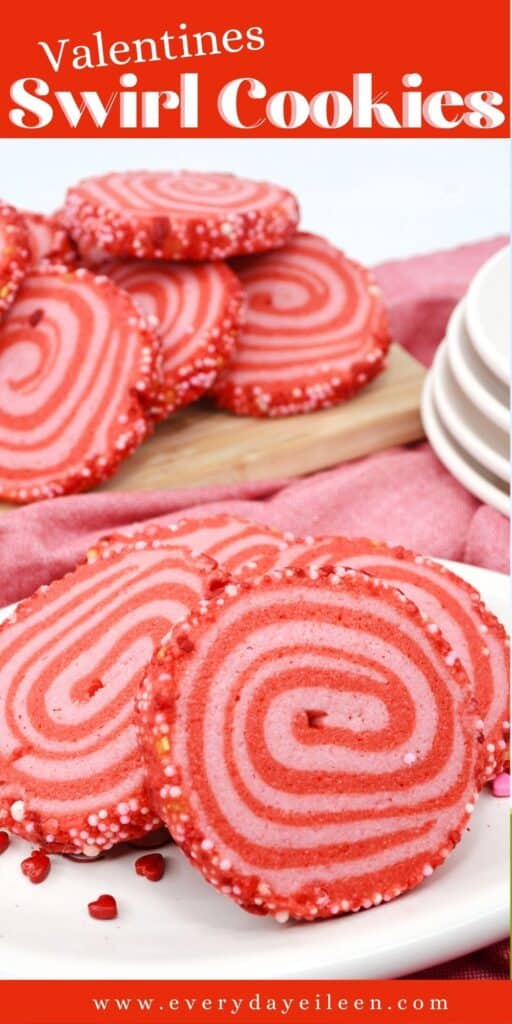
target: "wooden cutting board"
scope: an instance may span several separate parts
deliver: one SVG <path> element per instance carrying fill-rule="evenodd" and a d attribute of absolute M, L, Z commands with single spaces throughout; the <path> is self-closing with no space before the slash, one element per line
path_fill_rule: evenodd
<path fill-rule="evenodd" d="M 199 404 L 187 408 L 160 425 L 152 437 L 124 462 L 115 476 L 100 487 L 100 491 L 166 489 L 210 483 L 224 483 L 304 475 L 386 447 L 419 439 L 423 436 L 420 414 L 420 397 L 425 371 L 421 365 L 395 344 L 391 350 L 387 369 L 354 399 L 326 411 L 274 420 L 236 417 Z M 14 507 L 3 503 L 0 512 Z"/>

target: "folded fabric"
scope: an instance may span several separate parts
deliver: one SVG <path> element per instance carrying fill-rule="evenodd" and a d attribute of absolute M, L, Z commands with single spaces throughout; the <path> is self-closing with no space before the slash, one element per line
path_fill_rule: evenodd
<path fill-rule="evenodd" d="M 509 942 L 503 941 L 447 963 L 436 966 L 410 976 L 418 980 L 436 979 L 477 981 L 482 980 L 509 980 Z"/>
<path fill-rule="evenodd" d="M 447 250 L 403 260 L 389 261 L 375 268 L 376 277 L 385 295 L 390 317 L 393 338 L 426 366 L 430 365 L 437 345 L 442 339 L 449 316 L 456 304 L 464 294 L 472 277 L 480 266 L 497 250 L 507 244 L 508 238 L 501 236 Z"/>

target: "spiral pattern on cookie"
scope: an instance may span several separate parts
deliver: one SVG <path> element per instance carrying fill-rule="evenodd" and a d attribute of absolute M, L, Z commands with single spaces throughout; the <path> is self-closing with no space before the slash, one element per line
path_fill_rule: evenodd
<path fill-rule="evenodd" d="M 168 631 L 207 591 L 216 568 L 213 560 L 195 561 L 178 551 L 132 548 L 84 565 L 20 604 L 11 621 L 0 629 L 0 825 L 52 851 L 81 852 L 90 857 L 120 841 L 141 836 L 159 824 L 148 798 L 133 718 L 135 690 L 153 654 Z"/>
<path fill-rule="evenodd" d="M 509 757 L 510 719 L 510 644 L 505 628 L 484 604 L 479 593 L 465 581 L 442 565 L 402 547 L 391 547 L 384 543 L 362 538 L 327 537 L 293 545 L 277 557 L 276 566 L 343 565 L 367 572 L 396 586 L 411 599 L 432 622 L 437 624 L 460 659 L 473 686 L 482 719 L 486 745 L 487 762 L 483 781 L 487 781 L 503 768 Z"/>
<path fill-rule="evenodd" d="M 0 495 L 9 501 L 24 502 L 84 489 L 112 474 L 120 460 L 145 438 L 151 425 L 147 408 L 154 385 L 154 369 L 157 343 L 134 301 L 106 278 L 95 276 L 83 269 L 69 271 L 60 267 L 45 266 L 32 270 L 24 282 L 15 303 L 0 328 Z"/>
<path fill-rule="evenodd" d="M 146 171 L 130 171 L 89 178 L 68 190 L 65 207 L 66 221 L 83 254 L 87 256 L 98 251 L 119 255 L 149 258 L 205 260 L 267 250 L 283 244 L 296 228 L 299 215 L 298 206 L 294 196 L 282 187 L 266 182 L 243 179 L 231 174 L 191 171 L 164 172 Z"/>
<path fill-rule="evenodd" d="M 284 415 L 324 408 L 354 394 L 380 371 L 390 341 L 382 300 L 370 272 L 347 258 L 324 239 L 315 235 L 299 233 L 282 250 L 236 262 L 236 268 L 247 294 L 247 315 L 231 365 L 218 379 L 214 391 L 218 404 L 240 414 L 265 415 Z"/>
<path fill-rule="evenodd" d="M 225 263 L 183 264 L 141 260 L 107 262 L 99 268 L 134 298 L 157 331 L 161 342 L 160 380 L 152 410 L 157 419 L 167 416 L 177 409 L 197 399 L 212 387 L 219 371 L 229 359 L 234 346 L 242 316 L 243 296 L 238 279 Z"/>
<path fill-rule="evenodd" d="M 118 552 L 135 543 L 149 543 L 156 547 L 167 546 L 184 548 L 190 551 L 194 557 L 206 555 L 212 558 L 230 574 L 250 577 L 256 574 L 263 574 L 274 567 L 281 553 L 284 558 L 289 545 L 294 539 L 292 534 L 283 534 L 276 530 L 255 522 L 228 515 L 201 515 L 172 522 L 143 523 L 119 532 L 115 532 L 101 539 L 88 552 L 88 560 L 95 560 L 103 551 Z"/>
<path fill-rule="evenodd" d="M 378 580 L 351 570 L 332 574 L 312 570 L 270 574 L 256 583 L 232 583 L 175 629 L 146 674 L 137 703 L 138 726 L 154 803 L 176 841 L 209 881 L 248 910 L 274 914 L 278 920 L 328 916 L 385 902 L 421 881 L 443 862 L 460 838 L 473 808 L 481 758 L 478 722 L 467 677 L 445 641 L 423 621 L 417 608 L 402 594 Z"/>

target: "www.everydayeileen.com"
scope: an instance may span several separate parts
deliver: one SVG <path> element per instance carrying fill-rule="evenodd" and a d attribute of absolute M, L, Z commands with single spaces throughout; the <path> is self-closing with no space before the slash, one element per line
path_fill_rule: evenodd
<path fill-rule="evenodd" d="M 124 1012 L 157 1013 L 183 1016 L 206 1017 L 236 1017 L 261 1013 L 265 1016 L 285 1017 L 299 1013 L 312 1016 L 329 1014 L 342 1016 L 344 1012 L 353 1010 L 388 1013 L 392 1011 L 399 1013 L 412 1012 L 416 1014 L 438 1012 L 442 1014 L 449 1010 L 448 999 L 441 997 L 403 997 L 390 1000 L 377 997 L 346 998 L 330 992 L 323 992 L 311 997 L 273 997 L 255 992 L 252 996 L 238 997 L 182 997 L 165 1000 L 150 998 L 92 998 L 93 1008 L 100 1013 Z"/>

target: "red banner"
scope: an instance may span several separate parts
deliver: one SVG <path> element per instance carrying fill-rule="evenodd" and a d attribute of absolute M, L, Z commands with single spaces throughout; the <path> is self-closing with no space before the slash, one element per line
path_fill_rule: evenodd
<path fill-rule="evenodd" d="M 283 1021 L 292 1024 L 371 1024 L 384 1020 L 389 1024 L 423 1024 L 434 1021 L 446 1024 L 480 1024 L 491 1016 L 494 1024 L 508 1024 L 512 1018 L 512 986 L 507 982 L 383 981 L 251 981 L 223 982 L 189 981 L 163 982 L 82 981 L 78 982 L 3 982 L 0 1000 L 1 1017 L 5 1024 L 108 1024 L 121 1021 L 125 1024 L 146 1024 L 175 1022 L 181 1024 L 220 1024 L 239 1020 L 241 1024 Z"/>
<path fill-rule="evenodd" d="M 417 137 L 507 137 L 509 133 L 509 6 L 507 0 L 497 0 L 477 11 L 468 2 L 435 0 L 421 6 L 405 0 L 384 4 L 377 0 L 356 4 L 315 4 L 307 10 L 267 0 L 242 4 L 228 0 L 216 5 L 192 0 L 183 5 L 149 5 L 109 4 L 92 0 L 84 5 L 58 3 L 34 5 L 28 18 L 25 5 L 10 5 L 0 40 L 0 136 L 31 137 L 157 136 L 168 137 L 278 136 Z"/>

